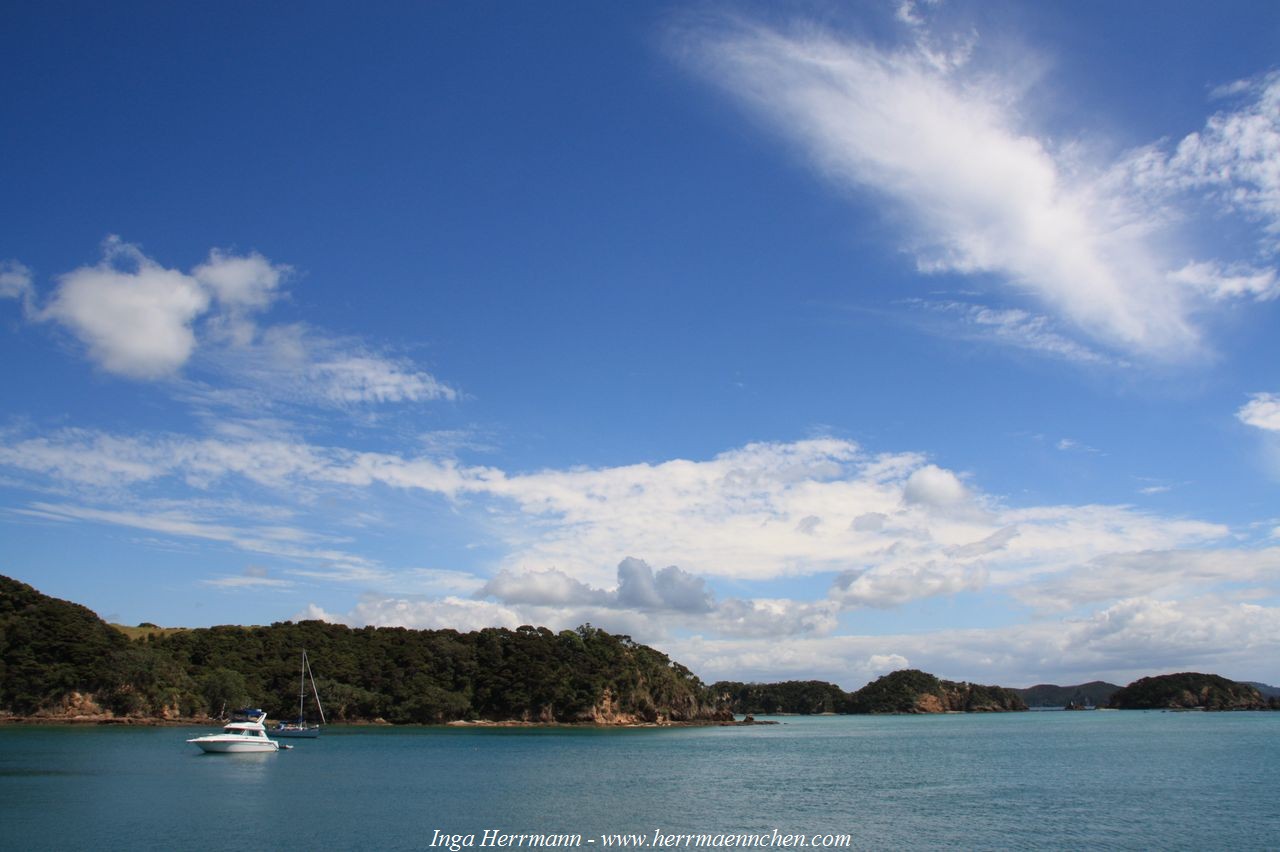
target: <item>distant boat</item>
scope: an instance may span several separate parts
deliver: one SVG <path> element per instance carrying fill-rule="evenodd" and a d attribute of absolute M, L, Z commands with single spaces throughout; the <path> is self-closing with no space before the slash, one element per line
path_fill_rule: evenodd
<path fill-rule="evenodd" d="M 188 743 L 196 745 L 207 753 L 238 753 L 275 752 L 281 747 L 278 743 L 268 738 L 263 723 L 266 717 L 266 713 L 261 713 L 255 721 L 234 721 L 225 725 L 222 733 L 209 735 L 188 739 Z"/>
<path fill-rule="evenodd" d="M 319 725 L 307 725 L 305 715 L 305 709 L 306 683 L 310 680 L 312 692 L 315 698 L 321 723 L 325 723 L 323 711 L 310 667 L 305 648 L 302 652 L 300 680 L 299 713 L 296 721 L 290 722 L 280 721 L 272 731 L 276 737 L 299 738 L 317 738 L 320 734 L 321 729 Z"/>

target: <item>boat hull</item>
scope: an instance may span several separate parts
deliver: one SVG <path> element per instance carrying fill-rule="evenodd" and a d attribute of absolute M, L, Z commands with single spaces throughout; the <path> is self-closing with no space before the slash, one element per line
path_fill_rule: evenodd
<path fill-rule="evenodd" d="M 256 740 L 249 738 L 211 736 L 191 739 L 186 742 L 196 745 L 206 753 L 258 753 L 273 752 L 279 750 L 279 744 L 269 739 L 260 739 Z"/>
<path fill-rule="evenodd" d="M 278 728 L 270 731 L 271 735 L 278 738 L 318 738 L 321 730 L 317 727 L 310 728 Z"/>

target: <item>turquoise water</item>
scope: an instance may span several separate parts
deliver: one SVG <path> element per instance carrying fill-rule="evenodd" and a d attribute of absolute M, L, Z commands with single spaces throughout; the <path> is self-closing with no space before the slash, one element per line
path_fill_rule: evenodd
<path fill-rule="evenodd" d="M 972 716 L 785 718 L 782 725 L 741 728 L 595 730 L 582 729 L 331 728 L 317 741 L 297 741 L 291 751 L 265 755 L 205 755 L 183 741 L 203 728 L 0 727 L 0 847 L 7 849 L 426 849 L 435 831 L 464 834 L 484 831 L 580 833 L 602 849 L 601 834 L 668 832 L 849 834 L 854 848 L 1063 849 L 1280 849 L 1280 713 L 1047 712 Z"/>

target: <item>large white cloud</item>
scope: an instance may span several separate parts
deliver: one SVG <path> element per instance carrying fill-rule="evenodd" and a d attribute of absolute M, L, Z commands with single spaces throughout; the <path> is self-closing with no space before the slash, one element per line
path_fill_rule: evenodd
<path fill-rule="evenodd" d="M 1215 671 L 1237 679 L 1277 678 L 1274 659 L 1280 648 L 1280 608 L 1210 597 L 1187 601 L 1145 597 L 1124 599 L 1079 617 L 1038 621 L 989 629 L 956 629 L 945 626 L 918 632 L 880 635 L 854 634 L 758 638 L 670 637 L 663 648 L 705 678 L 766 681 L 785 679 L 801 672 L 855 689 L 883 673 L 910 666 L 924 669 L 945 678 L 1024 687 L 1046 682 L 1070 684 L 1101 678 L 1124 684 L 1140 676 L 1191 669 Z"/>
<path fill-rule="evenodd" d="M 1221 260 L 1190 260 L 1167 250 L 1167 234 L 1156 230 L 1174 222 L 1171 194 L 1154 187 L 1213 188 L 1223 198 L 1276 228 L 1277 103 L 1280 99 L 1280 77 L 1267 79 L 1255 104 L 1241 112 L 1213 117 L 1203 133 L 1189 136 L 1170 157 L 1154 147 L 1124 159 L 1117 168 L 1104 164 L 1091 169 L 1062 152 L 1074 150 L 1037 135 L 1024 111 L 1022 80 L 968 70 L 966 62 L 975 47 L 972 34 L 955 51 L 939 51 L 925 34 L 920 13 L 899 15 L 916 36 L 909 45 L 892 49 L 798 25 L 787 31 L 729 20 L 685 35 L 686 55 L 698 69 L 750 107 L 797 146 L 828 180 L 845 190 L 874 194 L 890 204 L 903 224 L 903 244 L 914 253 L 920 270 L 991 274 L 1006 284 L 1005 295 L 1031 294 L 1071 326 L 1114 349 L 1154 359 L 1181 360 L 1206 349 L 1195 315 L 1205 302 L 1226 298 L 1272 298 L 1278 291 L 1274 271 Z M 985 333 L 997 341 L 1083 362 L 1106 360 L 1019 312 L 977 308 L 986 315 L 964 314 L 968 333 Z"/>
<path fill-rule="evenodd" d="M 1103 505 L 1010 507 L 954 473 L 915 454 L 871 456 L 850 442 L 827 438 L 781 444 L 752 444 L 709 458 L 607 468 L 519 473 L 464 465 L 448 458 L 410 457 L 314 446 L 288 439 L 129 437 L 70 430 L 27 440 L 0 433 L 0 460 L 13 484 L 26 477 L 80 498 L 32 503 L 17 515 L 49 522 L 109 524 L 168 537 L 229 547 L 273 560 L 276 576 L 356 583 L 372 591 L 363 604 L 340 617 L 350 623 L 390 623 L 422 627 L 539 624 L 561 629 L 588 622 L 657 643 L 706 674 L 760 673 L 829 672 L 837 663 L 849 672 L 874 673 L 878 661 L 906 660 L 964 677 L 1071 670 L 1073 653 L 1085 662 L 1124 671 L 1126 643 L 1135 649 L 1132 666 L 1197 659 L 1193 639 L 1203 639 L 1227 661 L 1230 630 L 1256 645 L 1273 611 L 1255 604 L 1279 593 L 1280 560 L 1275 549 L 1242 546 L 1223 525 Z M 495 560 L 470 571 L 397 569 L 367 555 L 356 527 L 337 537 L 326 514 L 403 490 L 448 500 L 455 524 L 469 527 L 501 551 Z M 922 606 L 938 597 L 993 604 L 1023 626 L 959 632 L 944 625 L 922 637 L 842 637 L 867 609 Z M 273 519 L 256 504 L 229 501 L 242 487 L 289 510 Z M 1213 601 L 1227 621 L 1215 625 L 1197 601 Z M 189 498 L 154 499 L 156 490 L 186 488 Z M 1178 628 L 1170 613 L 1190 614 L 1199 626 Z M 1174 642 L 1163 656 L 1157 653 L 1160 636 Z M 112 494 L 111 505 L 94 504 L 93 495 Z M 789 579 L 809 576 L 798 588 Z"/>

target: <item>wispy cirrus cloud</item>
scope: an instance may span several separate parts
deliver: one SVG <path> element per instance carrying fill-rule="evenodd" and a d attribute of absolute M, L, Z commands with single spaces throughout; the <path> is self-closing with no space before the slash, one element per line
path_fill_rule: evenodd
<path fill-rule="evenodd" d="M 1106 366 L 1122 366 L 1125 362 L 1081 343 L 1060 332 L 1049 317 L 1014 308 L 1001 309 L 972 303 L 951 300 L 943 301 L 909 300 L 908 305 L 949 320 L 950 324 L 939 328 L 942 333 L 962 339 L 986 342 L 1083 365 Z"/>
<path fill-rule="evenodd" d="M 760 115 L 804 154 L 833 186 L 887 200 L 902 223 L 902 240 L 922 272 L 993 276 L 1007 298 L 1033 297 L 1071 330 L 1117 352 L 1160 361 L 1184 361 L 1209 350 L 1196 312 L 1217 300 L 1276 296 L 1275 271 L 1238 261 L 1189 259 L 1169 251 L 1168 231 L 1186 214 L 1171 191 L 1212 190 L 1221 201 L 1275 229 L 1274 139 L 1277 84 L 1270 78 L 1249 90 L 1257 99 L 1238 112 L 1214 115 L 1202 133 L 1189 135 L 1172 157 L 1153 146 L 1114 163 L 1089 167 L 1063 152 L 1072 148 L 1036 134 L 1022 96 L 1026 82 L 968 67 L 978 41 L 972 32 L 942 51 L 928 34 L 925 8 L 900 3 L 898 16 L 914 36 L 905 46 L 886 47 L 803 24 L 783 29 L 730 19 L 681 34 L 687 62 Z M 1087 364 L 1110 361 L 1021 309 L 953 309 L 968 329 L 1003 343 Z"/>

